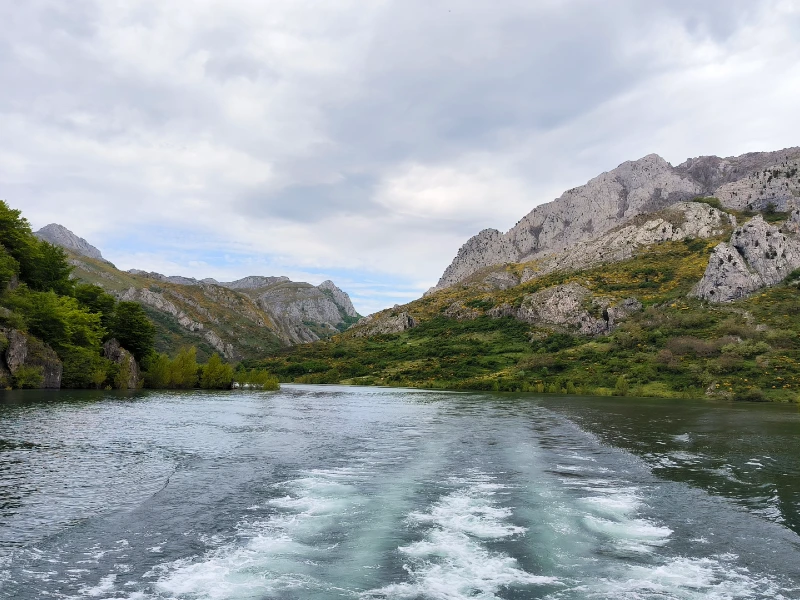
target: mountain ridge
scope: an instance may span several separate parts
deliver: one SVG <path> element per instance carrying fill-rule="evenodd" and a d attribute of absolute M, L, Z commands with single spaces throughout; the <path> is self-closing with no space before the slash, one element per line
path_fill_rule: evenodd
<path fill-rule="evenodd" d="M 230 361 L 253 357 L 274 348 L 324 339 L 341 332 L 361 318 L 346 293 L 329 280 L 317 286 L 303 282 L 295 282 L 284 276 L 249 276 L 228 282 L 221 282 L 212 278 L 198 279 L 177 275 L 170 276 L 136 269 L 121 271 L 102 257 L 101 251 L 60 224 L 51 224 L 36 232 L 37 236 L 65 249 L 75 278 L 100 286 L 119 299 L 138 302 L 143 305 L 158 329 L 158 350 L 174 354 L 182 345 L 196 345 L 202 357 L 216 351 Z"/>
<path fill-rule="evenodd" d="M 602 173 L 583 185 L 569 190 L 553 201 L 536 206 L 505 234 L 493 229 L 484 229 L 465 242 L 431 291 L 442 289 L 455 284 L 482 268 L 499 264 L 524 262 L 550 253 L 565 251 L 575 244 L 593 239 L 639 215 L 655 212 L 678 202 L 719 192 L 722 206 L 739 210 L 763 210 L 772 202 L 776 210 L 789 210 L 795 207 L 797 197 L 800 193 L 800 179 L 795 179 L 800 165 L 800 146 L 776 151 L 749 153 L 736 157 L 703 156 L 687 160 L 675 167 L 654 153 L 634 161 L 627 161 L 610 171 Z"/>

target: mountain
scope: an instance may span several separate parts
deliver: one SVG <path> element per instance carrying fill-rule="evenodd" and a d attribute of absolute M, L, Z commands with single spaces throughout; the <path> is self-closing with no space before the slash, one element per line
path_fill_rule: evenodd
<path fill-rule="evenodd" d="M 707 397 L 800 403 L 800 321 L 792 317 L 800 312 L 800 148 L 730 158 L 700 157 L 674 167 L 655 155 L 624 164 L 532 211 L 507 233 L 486 229 L 465 244 L 436 287 L 417 300 L 373 314 L 323 344 L 309 344 L 275 352 L 252 365 L 270 369 L 284 381 L 456 389 L 674 397 Z"/>
<path fill-rule="evenodd" d="M 795 147 L 773 152 L 751 153 L 736 157 L 723 158 L 707 156 L 687 160 L 676 168 L 655 154 L 624 163 L 612 171 L 601 174 L 582 186 L 569 190 L 556 200 L 536 207 L 505 234 L 493 229 L 486 229 L 469 239 L 461 248 L 433 290 L 442 289 L 459 282 L 482 268 L 494 265 L 525 262 L 552 253 L 568 250 L 575 244 L 589 241 L 640 215 L 658 211 L 676 203 L 700 196 L 713 196 L 718 198 L 723 207 L 739 210 L 765 210 L 771 203 L 773 210 L 786 211 L 795 207 L 800 191 L 800 148 Z"/>
<path fill-rule="evenodd" d="M 35 236 L 52 244 L 63 248 L 75 254 L 89 258 L 105 261 L 99 249 L 89 243 L 83 238 L 79 237 L 63 226 L 52 222 L 34 233 Z"/>
<path fill-rule="evenodd" d="M 170 276 L 134 269 L 123 272 L 104 259 L 98 249 L 59 224 L 50 224 L 35 234 L 65 249 L 69 254 L 74 277 L 82 281 L 98 285 L 122 300 L 135 301 L 142 304 L 157 327 L 157 350 L 173 354 L 182 346 L 195 344 L 202 359 L 216 351 L 229 360 L 255 358 L 282 347 L 325 339 L 346 329 L 361 318 L 347 294 L 329 280 L 317 286 L 302 282 L 295 282 L 284 276 L 274 277 L 250 276 L 233 282 L 219 282 L 211 278 L 201 280 L 182 276 Z"/>

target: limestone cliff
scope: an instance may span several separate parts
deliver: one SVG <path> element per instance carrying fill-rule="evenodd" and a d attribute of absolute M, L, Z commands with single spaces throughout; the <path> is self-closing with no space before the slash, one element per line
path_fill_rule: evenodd
<path fill-rule="evenodd" d="M 585 185 L 569 190 L 556 200 L 536 207 L 506 234 L 493 229 L 483 230 L 464 244 L 433 290 L 442 289 L 464 280 L 485 267 L 529 261 L 569 250 L 575 264 L 594 258 L 580 252 L 581 245 L 618 228 L 638 216 L 660 211 L 678 202 L 698 196 L 719 196 L 723 206 L 736 209 L 764 210 L 768 207 L 777 210 L 791 210 L 800 199 L 800 148 L 791 148 L 777 152 L 745 154 L 739 157 L 722 158 L 709 156 L 690 159 L 675 168 L 656 154 L 626 163 L 591 180 Z"/>
<path fill-rule="evenodd" d="M 794 270 L 800 267 L 800 238 L 793 231 L 793 219 L 779 228 L 766 222 L 758 215 L 734 231 L 729 243 L 721 243 L 715 248 L 703 277 L 690 294 L 714 302 L 726 302 L 742 298 L 761 288 L 771 286 L 781 282 Z"/>

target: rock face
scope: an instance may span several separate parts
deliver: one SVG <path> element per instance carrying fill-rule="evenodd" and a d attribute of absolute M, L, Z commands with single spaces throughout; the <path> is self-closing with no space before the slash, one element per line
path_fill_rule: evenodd
<path fill-rule="evenodd" d="M 14 376 L 24 367 L 30 367 L 38 371 L 41 377 L 41 381 L 38 387 L 42 389 L 60 389 L 63 366 L 55 352 L 48 346 L 39 340 L 15 329 L 0 328 L 0 337 L 6 340 L 0 368 L 0 378 L 5 379 L 3 383 L 7 386 L 12 383 Z"/>
<path fill-rule="evenodd" d="M 83 238 L 79 237 L 63 226 L 58 224 L 52 223 L 42 228 L 38 231 L 34 233 L 35 236 L 52 244 L 63 248 L 79 255 L 107 262 L 102 256 L 101 252 L 97 248 L 90 244 Z"/>
<path fill-rule="evenodd" d="M 734 232 L 729 243 L 721 243 L 715 248 L 703 277 L 690 294 L 713 302 L 726 302 L 744 297 L 758 289 L 776 284 L 784 280 L 792 271 L 800 266 L 800 239 L 790 232 L 788 227 L 778 228 L 765 222 L 759 214 Z"/>
<path fill-rule="evenodd" d="M 694 181 L 678 173 L 662 158 L 653 153 L 639 160 L 625 163 L 577 188 L 573 188 L 552 202 L 536 207 L 505 235 L 491 229 L 482 231 L 463 246 L 436 286 L 438 290 L 458 282 L 481 268 L 506 262 L 524 262 L 544 253 L 564 251 L 574 244 L 601 235 L 637 215 L 662 209 L 678 201 L 692 198 L 700 193 L 701 187 Z"/>
<path fill-rule="evenodd" d="M 179 276 L 167 276 L 157 273 L 131 269 L 128 273 L 171 284 L 201 287 L 208 296 L 216 288 L 224 288 L 248 295 L 267 316 L 260 325 L 266 326 L 265 321 L 276 330 L 276 334 L 288 344 L 313 342 L 341 331 L 360 318 L 347 294 L 329 280 L 317 286 L 300 282 L 294 282 L 284 276 L 274 277 L 250 276 L 231 282 L 219 282 L 211 278 L 201 280 Z M 190 331 L 203 330 L 203 323 L 193 320 L 159 293 L 144 289 L 129 288 L 123 299 L 137 300 L 177 319 L 180 325 Z M 212 331 L 204 333 L 205 340 L 228 359 L 238 357 L 235 348 L 229 343 L 224 343 L 216 333 Z M 171 296 L 180 296 L 173 292 Z"/>
<path fill-rule="evenodd" d="M 521 280 L 523 283 L 537 277 L 557 271 L 574 270 L 596 266 L 604 263 L 622 260 L 632 257 L 639 248 L 658 243 L 670 241 L 678 241 L 688 238 L 705 238 L 718 236 L 736 226 L 736 218 L 706 204 L 694 202 L 679 202 L 660 212 L 650 215 L 637 217 L 632 221 L 592 240 L 574 245 L 570 250 L 541 257 L 525 267 Z"/>
<path fill-rule="evenodd" d="M 103 344 L 102 352 L 105 358 L 117 364 L 119 368 L 119 372 L 115 378 L 115 387 L 119 389 L 138 389 L 142 386 L 143 382 L 141 378 L 139 368 L 132 354 L 120 346 L 119 342 L 115 339 L 111 339 Z"/>
<path fill-rule="evenodd" d="M 435 287 L 434 291 L 462 281 L 483 268 L 510 262 L 525 262 L 555 253 L 572 252 L 576 246 L 602 236 L 638 216 L 659 211 L 676 203 L 701 195 L 719 195 L 723 205 L 735 208 L 765 209 L 770 202 L 779 210 L 787 210 L 800 203 L 800 148 L 791 148 L 777 152 L 748 154 L 738 157 L 723 158 L 706 156 L 688 160 L 675 168 L 657 155 L 650 155 L 636 161 L 628 162 L 591 180 L 586 184 L 568 191 L 556 200 L 536 207 L 513 228 L 504 234 L 492 229 L 483 230 L 464 244 Z M 653 234 L 659 230 L 654 225 Z"/>
<path fill-rule="evenodd" d="M 575 330 L 582 335 L 598 335 L 607 333 L 628 316 L 642 309 L 642 305 L 633 297 L 613 305 L 609 299 L 594 297 L 589 290 L 575 283 L 556 286 L 525 296 L 519 308 L 503 305 L 494 308 L 486 313 L 494 317 L 511 316 L 528 323 L 560 326 Z"/>
<path fill-rule="evenodd" d="M 377 335 L 398 333 L 415 327 L 418 323 L 407 311 L 391 314 L 381 313 L 366 317 L 359 322 L 358 326 L 353 329 L 353 333 L 354 337 L 369 337 Z"/>

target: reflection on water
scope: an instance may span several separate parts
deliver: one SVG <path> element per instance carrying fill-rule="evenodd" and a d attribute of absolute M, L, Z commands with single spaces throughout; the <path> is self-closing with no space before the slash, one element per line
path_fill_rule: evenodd
<path fill-rule="evenodd" d="M 8 393 L 0 406 L 0 596 L 14 598 L 232 599 L 237 598 L 555 598 L 800 598 L 799 476 L 796 450 L 800 423 L 798 411 L 779 406 L 736 405 L 602 398 L 557 398 L 315 386 L 288 386 L 280 392 Z"/>

